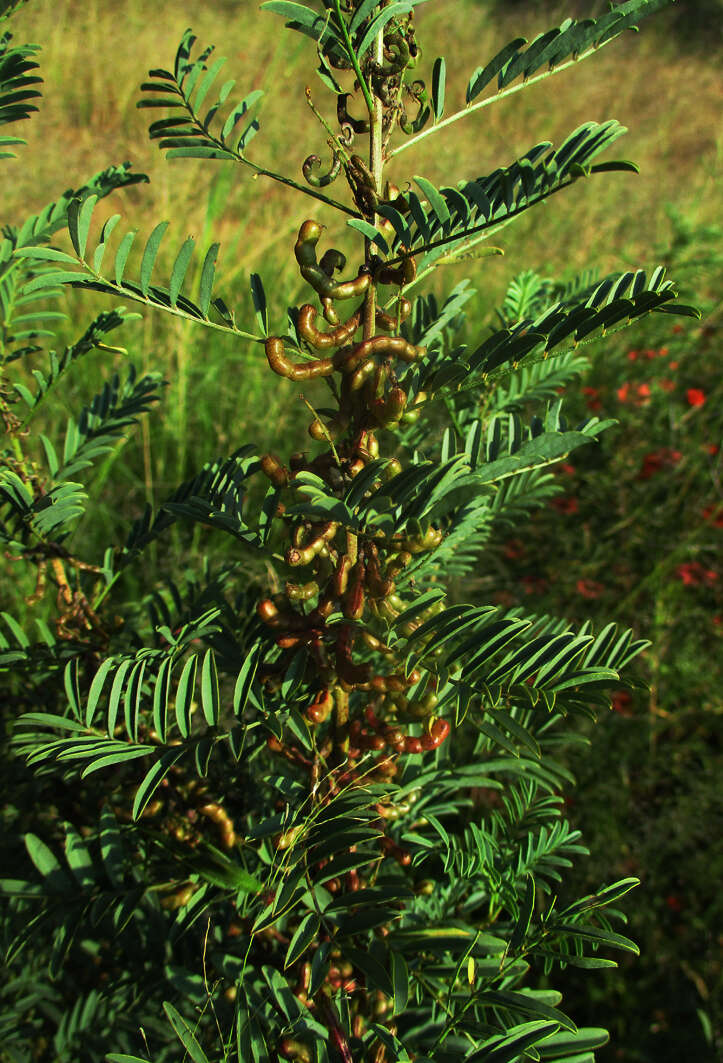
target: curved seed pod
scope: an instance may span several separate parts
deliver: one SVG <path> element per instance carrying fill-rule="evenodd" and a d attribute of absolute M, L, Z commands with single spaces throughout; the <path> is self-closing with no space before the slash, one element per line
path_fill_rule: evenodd
<path fill-rule="evenodd" d="M 411 95 L 418 102 L 418 109 L 417 114 L 413 120 L 409 121 L 406 111 L 402 110 L 398 118 L 399 125 L 403 132 L 410 134 L 415 134 L 421 130 L 426 120 L 427 114 L 427 92 L 423 81 L 415 81 L 409 89 Z"/>
<path fill-rule="evenodd" d="M 292 846 L 302 831 L 303 827 L 299 825 L 279 834 L 274 840 L 274 846 L 277 851 L 282 851 Z"/>
<path fill-rule="evenodd" d="M 338 314 L 333 304 L 333 300 L 328 297 L 320 297 L 324 319 L 333 326 L 338 326 L 340 322 Z"/>
<path fill-rule="evenodd" d="M 346 256 L 339 250 L 332 248 L 326 251 L 319 262 L 320 269 L 332 279 L 335 271 L 343 271 L 346 266 Z"/>
<path fill-rule="evenodd" d="M 307 220 L 301 225 L 294 249 L 301 274 L 321 297 L 335 299 L 345 299 L 363 295 L 371 282 L 370 274 L 362 266 L 357 277 L 350 281 L 335 283 L 317 262 L 316 249 L 323 227 L 313 220 Z"/>
<path fill-rule="evenodd" d="M 444 536 L 441 530 L 430 527 L 425 536 L 417 538 L 407 538 L 403 540 L 403 545 L 404 549 L 412 553 L 419 553 L 434 549 L 440 544 Z"/>
<path fill-rule="evenodd" d="M 312 304 L 304 304 L 299 310 L 297 326 L 300 335 L 312 346 L 316 349 L 336 348 L 344 344 L 353 337 L 359 326 L 361 319 L 361 308 L 356 311 L 346 322 L 337 326 L 333 331 L 325 333 L 318 330 L 314 325 L 317 315 L 317 309 Z"/>
<path fill-rule="evenodd" d="M 385 835 L 381 839 L 381 845 L 385 853 L 391 857 L 402 866 L 407 867 L 411 862 L 412 858 L 409 852 L 401 849 L 393 840 Z M 384 1006 L 377 1011 L 375 1009 L 375 1017 L 380 1018 L 385 1014 L 388 1009 L 388 1005 L 384 1001 Z"/>
<path fill-rule="evenodd" d="M 187 905 L 197 888 L 199 888 L 194 884 L 186 886 L 171 894 L 163 897 L 160 902 L 162 908 L 169 910 L 175 910 Z"/>
<path fill-rule="evenodd" d="M 262 456 L 260 460 L 260 465 L 263 472 L 276 487 L 283 487 L 288 486 L 289 480 L 289 472 L 275 455 L 270 453 Z"/>
<path fill-rule="evenodd" d="M 407 255 L 399 266 L 393 267 L 383 265 L 376 273 L 374 279 L 376 283 L 399 285 L 400 286 L 409 284 L 416 278 L 416 263 L 414 259 L 411 255 Z M 401 251 L 406 252 L 406 250 L 403 246 Z"/>
<path fill-rule="evenodd" d="M 341 167 L 341 157 L 337 152 L 333 152 L 331 167 L 326 174 L 316 174 L 313 172 L 315 168 L 319 168 L 321 164 L 321 158 L 317 155 L 313 154 L 308 157 L 302 165 L 302 173 L 308 184 L 317 188 L 325 187 L 332 183 L 339 174 Z"/>
<path fill-rule="evenodd" d="M 269 626 L 281 626 L 282 622 L 282 615 L 274 604 L 270 599 L 266 599 L 259 602 L 257 606 L 257 613 L 262 622 Z"/>
<path fill-rule="evenodd" d="M 359 391 L 368 379 L 373 375 L 376 364 L 373 359 L 368 359 L 359 366 L 351 375 L 349 387 L 351 392 Z"/>
<path fill-rule="evenodd" d="M 387 355 L 399 358 L 408 363 L 414 362 L 426 353 L 426 348 L 415 346 L 402 337 L 386 336 L 376 336 L 351 347 L 343 349 L 335 354 L 332 359 L 336 368 L 340 368 L 343 372 L 348 373 L 352 372 L 363 362 L 376 355 Z"/>
<path fill-rule="evenodd" d="M 369 680 L 371 672 L 370 664 L 355 664 L 352 659 L 352 652 L 355 636 L 354 630 L 346 625 L 341 625 L 337 639 L 335 649 L 337 673 L 342 686 L 360 689 L 369 689 Z"/>
<path fill-rule="evenodd" d="M 362 631 L 361 634 L 362 639 L 369 648 L 374 651 L 384 653 L 389 653 L 393 652 L 392 649 L 379 639 L 367 631 Z"/>
<path fill-rule="evenodd" d="M 215 803 L 210 803 L 199 808 L 198 811 L 203 815 L 210 819 L 220 827 L 221 831 L 221 839 L 223 847 L 230 850 L 235 845 L 236 839 L 235 831 L 233 823 L 227 812 L 219 805 Z"/>
<path fill-rule="evenodd" d="M 311 422 L 308 428 L 308 432 L 311 437 L 318 441 L 325 441 L 330 437 L 334 442 L 341 437 L 348 426 L 349 421 L 347 417 L 340 413 L 337 418 L 330 421 L 325 425 L 318 418 Z"/>
<path fill-rule="evenodd" d="M 385 61 L 382 65 L 383 72 L 387 75 L 391 75 L 399 73 L 406 68 L 411 57 L 409 44 L 404 36 L 396 31 L 384 40 L 384 53 Z"/>
<path fill-rule="evenodd" d="M 397 320 L 397 313 L 388 313 L 377 309 L 375 317 L 375 321 L 376 327 L 382 330 L 391 332 L 396 330 L 399 323 L 403 322 L 409 315 L 411 311 L 411 302 L 405 298 L 400 298 L 398 302 L 398 309 L 399 317 Z"/>
<path fill-rule="evenodd" d="M 292 472 L 295 472 L 305 468 L 307 464 L 307 455 L 303 452 L 293 452 L 289 459 L 289 467 Z"/>
<path fill-rule="evenodd" d="M 294 381 L 306 380 L 331 375 L 335 369 L 335 365 L 331 359 L 321 359 L 296 365 L 285 355 L 283 338 L 271 337 L 265 341 L 265 352 L 271 369 L 279 375 Z"/>
<path fill-rule="evenodd" d="M 401 463 L 398 459 L 394 458 L 390 459 L 384 471 L 384 478 L 388 481 L 392 479 L 403 471 Z"/>
<path fill-rule="evenodd" d="M 379 444 L 375 435 L 370 430 L 362 430 L 356 439 L 353 444 L 352 453 L 361 457 L 367 460 L 372 460 L 378 458 L 379 454 Z"/>
<path fill-rule="evenodd" d="M 367 561 L 367 586 L 370 599 L 374 600 L 385 599 L 394 592 L 395 584 L 393 580 L 389 579 L 382 579 L 378 567 L 371 567 Z"/>
<path fill-rule="evenodd" d="M 287 598 L 291 601 L 300 601 L 305 602 L 310 600 L 316 596 L 319 592 L 319 585 L 315 581 L 311 581 L 305 584 L 295 584 L 287 581 L 285 585 L 285 590 Z"/>
<path fill-rule="evenodd" d="M 351 574 L 350 585 L 344 598 L 343 605 L 343 613 L 348 619 L 359 620 L 362 616 L 364 612 L 365 600 L 365 593 L 363 577 L 364 573 L 363 565 L 358 562 Z"/>
<path fill-rule="evenodd" d="M 307 708 L 305 714 L 307 718 L 310 722 L 318 724 L 326 721 L 331 714 L 334 704 L 333 696 L 330 690 L 326 689 L 319 692 L 313 702 Z"/>
<path fill-rule="evenodd" d="M 334 580 L 334 591 L 337 597 L 343 596 L 347 589 L 349 576 L 352 566 L 351 558 L 345 554 L 340 560 L 339 565 L 335 573 Z"/>
<path fill-rule="evenodd" d="M 396 387 L 391 389 L 386 398 L 375 400 L 373 407 L 373 413 L 380 426 L 384 426 L 388 427 L 395 424 L 398 424 L 404 410 L 407 400 L 407 396 L 403 389 Z"/>
<path fill-rule="evenodd" d="M 432 725 L 428 734 L 424 735 L 421 739 L 421 743 L 424 750 L 428 751 L 439 747 L 449 734 L 450 730 L 450 725 L 448 721 L 438 717 Z"/>
<path fill-rule="evenodd" d="M 370 124 L 368 119 L 355 119 L 347 112 L 347 101 L 350 97 L 350 93 L 344 93 L 337 96 L 337 119 L 341 127 L 350 126 L 354 133 L 368 133 L 370 129 Z"/>
<path fill-rule="evenodd" d="M 292 547 L 288 550 L 285 556 L 286 563 L 292 566 L 297 566 L 309 564 L 323 550 L 327 543 L 333 539 L 337 532 L 339 526 L 337 522 L 327 522 L 316 529 L 316 533 L 310 541 L 300 548 Z"/>

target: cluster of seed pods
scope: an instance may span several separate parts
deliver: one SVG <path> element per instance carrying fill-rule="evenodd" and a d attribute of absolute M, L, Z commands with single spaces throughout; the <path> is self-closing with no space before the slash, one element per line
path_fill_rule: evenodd
<path fill-rule="evenodd" d="M 290 542 L 283 558 L 289 568 L 300 572 L 300 580 L 288 579 L 283 591 L 258 603 L 257 611 L 283 653 L 275 672 L 280 678 L 292 652 L 306 646 L 319 690 L 305 710 L 307 722 L 316 727 L 334 718 L 336 737 L 352 767 L 361 754 L 379 753 L 379 771 L 383 774 L 396 755 L 434 750 L 447 738 L 449 723 L 432 717 L 433 703 L 409 705 L 406 692 L 422 678 L 416 670 L 407 675 L 392 649 L 368 628 L 386 628 L 406 607 L 396 590 L 396 580 L 415 555 L 435 549 L 443 539 L 441 530 L 430 527 L 423 536 L 399 535 L 380 543 L 370 535 L 354 535 L 332 520 L 316 522 L 300 520 L 289 523 Z M 411 309 L 400 288 L 415 277 L 414 259 L 408 257 L 399 267 L 362 266 L 352 280 L 336 281 L 333 273 L 346 267 L 344 255 L 331 248 L 318 260 L 317 249 L 323 226 L 310 219 L 301 225 L 293 250 L 302 276 L 318 294 L 328 330 L 318 328 L 318 310 L 308 303 L 298 310 L 297 329 L 300 336 L 320 357 L 297 363 L 287 353 L 283 338 L 271 337 L 265 342 L 269 366 L 278 374 L 297 382 L 340 374 L 339 409 L 326 423 L 317 415 L 308 428 L 312 438 L 332 444 L 311 461 L 304 452 L 291 455 L 288 469 L 275 454 L 263 454 L 260 468 L 277 488 L 292 488 L 296 473 L 307 470 L 322 478 L 339 497 L 367 464 L 381 456 L 377 431 L 417 418 L 424 393 L 416 395 L 413 407 L 408 409 L 408 394 L 397 384 L 395 361 L 410 365 L 426 352 L 395 333 Z M 346 319 L 341 321 L 335 304 L 361 296 L 380 283 L 400 285 L 395 315 L 375 310 L 376 335 L 354 342 L 365 313 L 364 301 Z M 377 721 L 373 706 L 390 718 L 401 714 L 412 720 L 428 719 L 425 735 L 406 735 L 395 718 L 394 725 Z M 365 721 L 349 719 L 349 696 L 356 691 L 368 692 Z M 370 662 L 354 658 L 358 643 L 382 661 L 384 670 L 375 672 Z M 402 471 L 398 459 L 391 459 L 379 477 L 393 478 Z M 408 635 L 430 614 L 430 610 L 401 632 Z M 328 617 L 341 613 L 347 622 L 327 626 Z M 265 681 L 274 686 L 274 665 L 265 670 Z M 339 105 L 348 118 L 345 99 Z"/>

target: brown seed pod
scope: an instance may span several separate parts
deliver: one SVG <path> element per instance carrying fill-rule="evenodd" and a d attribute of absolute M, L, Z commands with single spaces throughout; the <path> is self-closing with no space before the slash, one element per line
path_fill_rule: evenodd
<path fill-rule="evenodd" d="M 422 746 L 424 750 L 428 751 L 439 747 L 449 735 L 450 731 L 450 725 L 448 721 L 438 717 L 431 727 L 428 733 L 421 738 Z"/>
<path fill-rule="evenodd" d="M 368 340 L 363 341 L 353 346 L 345 348 L 335 354 L 333 359 L 336 367 L 346 373 L 350 373 L 357 369 L 361 364 L 371 358 L 378 356 L 388 356 L 398 358 L 407 363 L 415 362 L 426 353 L 426 348 L 413 345 L 402 337 L 376 336 Z"/>
<path fill-rule="evenodd" d="M 383 264 L 376 272 L 374 277 L 375 283 L 403 286 L 411 283 L 416 278 L 416 262 L 412 256 L 405 254 L 403 260 L 398 266 L 392 267 Z M 402 247 L 402 253 L 406 252 L 406 248 Z"/>
<path fill-rule="evenodd" d="M 325 424 L 318 418 L 312 421 L 308 428 L 308 432 L 311 437 L 318 441 L 324 441 L 330 438 L 334 441 L 339 439 L 345 432 L 349 422 L 348 417 L 344 414 L 340 412 L 336 417 Z"/>
<path fill-rule="evenodd" d="M 374 400 L 372 412 L 378 424 L 382 427 L 390 427 L 399 423 L 407 401 L 407 396 L 403 389 L 396 387 L 391 389 L 386 397 Z"/>
<path fill-rule="evenodd" d="M 297 323 L 298 332 L 310 345 L 319 350 L 339 347 L 351 339 L 358 328 L 361 321 L 361 309 L 357 310 L 345 323 L 339 325 L 330 332 L 321 332 L 314 325 L 318 312 L 313 305 L 307 303 L 300 308 Z"/>
<path fill-rule="evenodd" d="M 269 453 L 264 455 L 260 459 L 260 464 L 263 472 L 276 487 L 284 487 L 288 485 L 289 481 L 289 472 L 281 462 L 275 455 Z"/>
<path fill-rule="evenodd" d="M 284 340 L 278 337 L 269 337 L 265 343 L 265 351 L 269 365 L 274 372 L 281 376 L 294 381 L 306 380 L 329 376 L 333 373 L 336 368 L 332 359 L 326 358 L 298 364 L 291 362 L 285 353 Z"/>
<path fill-rule="evenodd" d="M 364 266 L 353 280 L 344 282 L 335 282 L 321 267 L 317 261 L 316 248 L 322 232 L 322 225 L 312 220 L 307 220 L 301 225 L 294 250 L 302 277 L 309 283 L 320 296 L 327 299 L 342 300 L 363 295 L 371 283 L 371 276 Z"/>
<path fill-rule="evenodd" d="M 364 576 L 364 567 L 359 561 L 350 574 L 350 585 L 344 598 L 343 605 L 343 613 L 348 619 L 359 620 L 364 613 L 365 599 Z"/>
<path fill-rule="evenodd" d="M 327 720 L 332 711 L 334 704 L 333 695 L 329 689 L 324 689 L 318 693 L 315 699 L 307 708 L 305 714 L 308 720 L 314 724 L 318 724 Z"/>
<path fill-rule="evenodd" d="M 342 597 L 345 593 L 347 589 L 349 576 L 352 568 L 352 563 L 351 558 L 347 555 L 343 555 L 336 570 L 334 578 L 334 592 L 337 597 Z"/>
<path fill-rule="evenodd" d="M 376 367 L 376 362 L 372 359 L 368 359 L 361 364 L 351 375 L 349 387 L 351 392 L 359 391 L 372 376 Z"/>
<path fill-rule="evenodd" d="M 398 320 L 400 324 L 408 317 L 411 310 L 411 302 L 405 298 L 398 299 L 398 309 L 396 313 L 390 313 L 377 309 L 375 316 L 375 326 L 383 331 L 394 332 L 398 326 Z M 396 317 L 399 313 L 399 319 Z"/>
<path fill-rule="evenodd" d="M 224 848 L 231 849 L 235 845 L 236 837 L 234 826 L 232 821 L 225 809 L 216 803 L 210 803 L 200 807 L 198 811 L 203 815 L 210 819 L 220 827 L 222 844 Z"/>

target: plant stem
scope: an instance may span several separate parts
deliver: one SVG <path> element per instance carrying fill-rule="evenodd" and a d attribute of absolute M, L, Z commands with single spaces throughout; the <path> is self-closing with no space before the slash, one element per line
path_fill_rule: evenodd
<path fill-rule="evenodd" d="M 369 152 L 369 168 L 374 180 L 377 193 L 381 193 L 383 174 L 383 107 L 381 99 L 374 95 L 370 115 Z M 363 335 L 364 340 L 371 339 L 375 331 L 376 297 L 376 287 L 372 283 L 367 292 L 364 310 Z M 374 54 L 377 64 L 383 62 L 383 31 L 377 35 L 374 44 Z M 365 239 L 365 259 L 368 265 L 372 252 L 371 240 Z M 379 216 L 374 214 L 374 225 L 379 223 Z"/>

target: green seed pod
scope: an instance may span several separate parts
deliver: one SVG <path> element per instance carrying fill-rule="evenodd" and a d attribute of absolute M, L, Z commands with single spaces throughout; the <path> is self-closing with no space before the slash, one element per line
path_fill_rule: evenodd
<path fill-rule="evenodd" d="M 356 119 L 349 115 L 347 108 L 347 101 L 350 97 L 350 93 L 342 93 L 337 98 L 337 118 L 340 126 L 349 125 L 354 133 L 368 133 L 370 128 L 369 119 Z"/>
<path fill-rule="evenodd" d="M 290 582 L 286 582 L 285 587 L 286 596 L 291 601 L 299 601 L 306 602 L 317 596 L 319 592 L 319 585 L 315 581 L 311 581 L 305 584 L 295 584 Z"/>
<path fill-rule="evenodd" d="M 326 174 L 317 174 L 313 171 L 321 167 L 321 160 L 319 156 L 313 154 L 308 157 L 302 165 L 302 172 L 307 182 L 312 186 L 318 188 L 325 187 L 332 183 L 340 172 L 341 164 L 341 156 L 336 152 L 334 152 L 330 169 Z"/>

